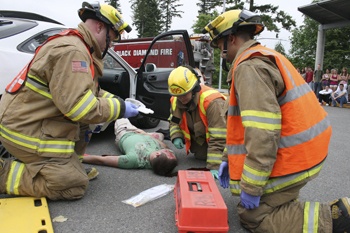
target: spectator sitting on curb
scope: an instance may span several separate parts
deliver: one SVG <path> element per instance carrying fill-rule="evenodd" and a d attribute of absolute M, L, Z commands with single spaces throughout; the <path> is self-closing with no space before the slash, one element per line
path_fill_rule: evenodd
<path fill-rule="evenodd" d="M 332 102 L 332 106 L 334 107 L 336 106 L 336 102 L 339 103 L 340 107 L 342 108 L 344 103 L 347 103 L 347 97 L 348 97 L 346 89 L 344 88 L 344 84 L 340 83 L 336 91 L 331 94 Z"/>
<path fill-rule="evenodd" d="M 321 106 L 323 101 L 324 102 L 326 103 L 326 106 L 329 106 L 331 99 L 330 97 L 333 91 L 332 92 L 332 88 L 331 90 L 328 85 L 324 87 L 324 89 L 319 92 L 319 101 Z"/>
<path fill-rule="evenodd" d="M 118 155 L 94 156 L 85 154 L 83 157 L 83 163 L 109 166 L 118 168 L 131 169 L 141 168 L 152 169 L 156 174 L 165 176 L 170 174 L 177 165 L 177 159 L 172 150 L 168 149 L 167 145 L 162 142 L 164 138 L 163 134 L 159 133 L 148 133 L 132 125 L 128 119 L 123 118 L 116 121 L 115 124 L 116 143 L 123 155 Z"/>

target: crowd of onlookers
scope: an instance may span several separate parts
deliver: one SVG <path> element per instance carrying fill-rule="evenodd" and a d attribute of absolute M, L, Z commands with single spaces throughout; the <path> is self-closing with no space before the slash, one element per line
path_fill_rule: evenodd
<path fill-rule="evenodd" d="M 321 105 L 327 105 L 337 106 L 338 103 L 341 108 L 344 104 L 348 103 L 350 90 L 350 76 L 348 72 L 346 67 L 343 67 L 340 73 L 336 68 L 330 69 L 326 69 L 324 72 L 321 68 L 320 63 L 314 71 L 311 67 L 306 67 L 302 69 L 296 68 L 309 86 L 314 92 L 318 99 Z"/>

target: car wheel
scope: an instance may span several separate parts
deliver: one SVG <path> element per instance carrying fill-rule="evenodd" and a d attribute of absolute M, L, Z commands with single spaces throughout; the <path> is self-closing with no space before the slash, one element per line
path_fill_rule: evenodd
<path fill-rule="evenodd" d="M 160 122 L 160 119 L 158 119 L 150 117 L 142 116 L 143 117 L 138 117 L 133 119 L 131 118 L 129 119 L 132 124 L 139 128 L 144 129 L 148 129 L 157 127 Z"/>

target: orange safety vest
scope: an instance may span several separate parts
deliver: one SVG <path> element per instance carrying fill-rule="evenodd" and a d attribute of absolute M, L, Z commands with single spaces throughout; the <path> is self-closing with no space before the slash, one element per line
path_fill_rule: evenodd
<path fill-rule="evenodd" d="M 243 52 L 236 60 L 233 66 L 233 71 L 242 62 L 255 56 L 263 56 L 270 57 L 275 60 L 285 84 L 285 91 L 277 98 L 281 109 L 281 138 L 277 153 L 277 158 L 269 178 L 279 177 L 296 173 L 310 169 L 322 163 L 328 153 L 328 147 L 332 129 L 327 118 L 327 114 L 320 106 L 314 94 L 294 67 L 285 57 L 275 51 L 260 45 L 250 48 Z M 227 128 L 230 129 L 227 133 L 227 145 L 231 181 L 240 181 L 244 167 L 244 163 L 247 152 L 244 145 L 244 129 L 240 112 L 237 101 L 234 84 L 234 71 L 232 73 L 232 82 L 227 123 Z"/>
<path fill-rule="evenodd" d="M 204 85 L 201 85 L 201 89 L 199 93 L 199 99 L 198 108 L 200 117 L 206 129 L 206 141 L 209 142 L 210 137 L 208 127 L 208 121 L 206 115 L 206 111 L 208 107 L 212 100 L 219 98 L 226 99 L 226 97 L 216 90 Z M 189 153 L 189 150 L 191 145 L 191 141 L 190 132 L 187 123 L 186 113 L 185 110 L 182 114 L 182 119 L 179 125 L 179 126 L 182 131 L 184 135 L 186 147 L 186 152 Z M 171 105 L 174 112 L 176 108 L 177 97 L 172 96 L 170 102 L 171 100 Z"/>
<path fill-rule="evenodd" d="M 52 40 L 62 36 L 72 35 L 77 36 L 83 41 L 87 48 L 89 52 L 90 58 L 91 59 L 90 68 L 92 75 L 93 79 L 94 77 L 94 70 L 93 61 L 89 45 L 85 42 L 83 37 L 79 32 L 78 30 L 74 29 L 67 29 L 58 34 L 56 34 L 50 37 L 43 43 L 39 46 L 37 47 L 34 55 L 32 59 L 19 73 L 7 86 L 6 89 L 7 92 L 13 94 L 19 91 L 25 83 L 27 78 L 27 76 L 30 66 L 34 59 L 37 54 L 42 47 L 43 45 Z"/>

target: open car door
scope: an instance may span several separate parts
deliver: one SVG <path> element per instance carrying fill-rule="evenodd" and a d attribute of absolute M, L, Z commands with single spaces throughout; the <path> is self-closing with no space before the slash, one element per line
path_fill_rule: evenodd
<path fill-rule="evenodd" d="M 154 38 L 150 45 L 144 58 L 137 72 L 136 95 L 136 99 L 145 104 L 147 108 L 153 109 L 154 113 L 148 117 L 164 120 L 167 120 L 170 113 L 170 95 L 168 89 L 168 79 L 169 75 L 173 69 L 181 65 L 189 65 L 193 67 L 195 64 L 190 39 L 187 30 L 176 30 L 163 33 Z"/>

